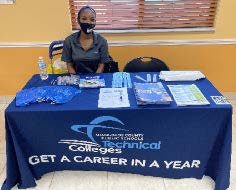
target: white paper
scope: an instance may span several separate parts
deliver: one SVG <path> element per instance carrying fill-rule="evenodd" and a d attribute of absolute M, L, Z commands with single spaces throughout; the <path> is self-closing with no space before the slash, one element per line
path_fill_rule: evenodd
<path fill-rule="evenodd" d="M 161 71 L 159 77 L 161 80 L 168 81 L 193 81 L 198 80 L 202 78 L 206 78 L 204 77 L 206 76 L 199 71 Z"/>
<path fill-rule="evenodd" d="M 177 105 L 179 106 L 196 105 L 208 105 L 210 104 L 199 89 L 195 84 L 191 84 L 193 85 L 167 85 L 171 92 L 175 100 Z"/>
<path fill-rule="evenodd" d="M 98 108 L 113 108 L 126 107 L 130 107 L 130 105 L 128 97 L 127 88 L 100 88 L 100 90 L 98 102 Z"/>

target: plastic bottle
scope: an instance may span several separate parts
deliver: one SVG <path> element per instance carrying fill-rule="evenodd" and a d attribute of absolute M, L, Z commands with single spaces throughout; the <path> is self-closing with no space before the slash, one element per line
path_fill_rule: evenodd
<path fill-rule="evenodd" d="M 42 56 L 41 55 L 38 59 L 38 66 L 40 74 L 40 76 L 42 80 L 46 80 L 48 78 L 47 67 L 47 66 Z"/>

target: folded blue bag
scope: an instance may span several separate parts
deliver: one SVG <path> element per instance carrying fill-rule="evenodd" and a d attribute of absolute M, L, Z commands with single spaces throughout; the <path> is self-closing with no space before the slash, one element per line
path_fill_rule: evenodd
<path fill-rule="evenodd" d="M 35 87 L 27 89 L 22 90 L 16 93 L 16 106 L 26 106 L 33 103 L 38 102 L 50 102 L 54 104 L 61 104 L 69 102 L 73 97 L 81 92 L 82 91 L 74 87 L 68 86 L 45 86 L 41 87 Z"/>

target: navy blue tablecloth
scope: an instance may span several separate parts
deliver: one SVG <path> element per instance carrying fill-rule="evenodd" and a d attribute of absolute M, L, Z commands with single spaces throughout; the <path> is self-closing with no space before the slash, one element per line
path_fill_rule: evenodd
<path fill-rule="evenodd" d="M 98 108 L 98 101 L 99 89 L 84 89 L 69 102 L 61 105 L 52 105 L 48 103 L 36 103 L 26 107 L 15 107 L 15 100 L 9 105 L 5 112 L 6 140 L 7 166 L 7 177 L 1 189 L 6 190 L 10 189 L 17 184 L 19 188 L 26 188 L 36 186 L 35 179 L 39 179 L 45 173 L 62 170 L 87 170 L 106 171 L 138 174 L 171 178 L 187 178 L 192 177 L 200 179 L 206 174 L 215 180 L 215 190 L 224 190 L 229 186 L 232 132 L 232 105 L 216 105 L 209 97 L 221 95 L 218 91 L 206 78 L 195 82 L 162 82 L 169 94 L 166 84 L 196 84 L 211 104 L 206 106 L 195 106 L 177 107 L 174 101 L 169 105 L 137 106 L 133 89 L 128 89 L 130 104 L 130 108 L 108 109 Z M 50 85 L 51 80 L 55 79 L 58 75 L 50 75 L 46 81 L 41 81 L 39 75 L 34 75 L 25 86 L 25 88 Z M 103 74 L 107 87 L 111 87 L 112 74 Z M 133 74 L 131 74 L 132 82 L 140 82 Z M 138 75 L 146 76 L 145 72 Z"/>

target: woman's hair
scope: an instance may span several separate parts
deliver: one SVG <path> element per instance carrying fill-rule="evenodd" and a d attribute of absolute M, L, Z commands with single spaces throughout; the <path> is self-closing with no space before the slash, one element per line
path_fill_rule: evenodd
<path fill-rule="evenodd" d="M 92 7 L 88 6 L 84 6 L 79 10 L 78 14 L 77 19 L 79 19 L 82 12 L 86 10 L 89 10 L 94 13 L 94 14 L 96 18 L 96 12 Z"/>

